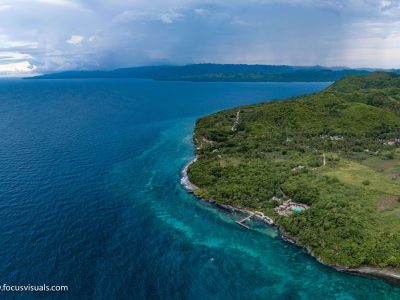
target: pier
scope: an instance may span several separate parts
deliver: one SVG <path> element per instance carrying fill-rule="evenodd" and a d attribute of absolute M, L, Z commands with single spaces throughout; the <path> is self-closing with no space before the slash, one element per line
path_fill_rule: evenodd
<path fill-rule="evenodd" d="M 249 216 L 246 217 L 239 221 L 236 221 L 236 223 L 246 228 L 246 229 L 250 229 L 250 227 L 243 223 L 246 221 L 252 218 L 255 214 L 253 211 Z"/>

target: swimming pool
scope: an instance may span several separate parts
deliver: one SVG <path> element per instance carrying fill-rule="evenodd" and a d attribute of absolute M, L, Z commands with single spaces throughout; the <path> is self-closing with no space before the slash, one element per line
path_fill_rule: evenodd
<path fill-rule="evenodd" d="M 296 207 L 292 207 L 292 210 L 295 212 L 301 212 L 305 209 L 303 207 L 295 206 Z"/>

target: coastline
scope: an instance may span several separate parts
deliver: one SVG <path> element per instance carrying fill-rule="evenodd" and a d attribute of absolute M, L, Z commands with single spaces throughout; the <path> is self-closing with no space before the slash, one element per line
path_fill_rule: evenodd
<path fill-rule="evenodd" d="M 199 188 L 191 182 L 190 181 L 188 176 L 188 172 L 187 172 L 190 165 L 197 161 L 197 155 L 193 160 L 189 161 L 183 168 L 181 172 L 181 177 L 180 182 L 183 187 L 189 191 L 193 193 L 194 189 L 195 190 Z"/>
<path fill-rule="evenodd" d="M 181 176 L 180 183 L 187 191 L 191 193 L 197 198 L 212 204 L 222 209 L 232 212 L 244 213 L 249 214 L 254 213 L 254 217 L 270 226 L 274 226 L 275 222 L 270 218 L 262 213 L 257 211 L 253 211 L 224 204 L 220 204 L 213 200 L 209 199 L 201 198 L 195 194 L 195 190 L 200 189 L 190 181 L 187 172 L 190 165 L 197 161 L 197 156 L 184 166 L 181 172 Z"/>
<path fill-rule="evenodd" d="M 319 256 L 315 255 L 307 245 L 303 245 L 298 242 L 296 238 L 286 233 L 282 227 L 274 222 L 271 218 L 259 212 L 241 208 L 234 207 L 230 205 L 220 204 L 213 200 L 202 198 L 196 195 L 195 190 L 200 188 L 191 182 L 188 175 L 188 169 L 190 165 L 197 161 L 197 155 L 193 160 L 189 161 L 182 169 L 180 182 L 183 187 L 199 199 L 213 204 L 218 207 L 232 212 L 247 213 L 254 213 L 254 216 L 269 226 L 273 226 L 277 228 L 280 238 L 285 241 L 293 244 L 306 250 L 308 254 L 318 261 L 319 263 L 332 268 L 340 272 L 362 276 L 382 279 L 392 284 L 400 285 L 400 270 L 389 268 L 382 268 L 367 266 L 362 266 L 357 268 L 353 268 L 329 264 L 323 261 Z"/>

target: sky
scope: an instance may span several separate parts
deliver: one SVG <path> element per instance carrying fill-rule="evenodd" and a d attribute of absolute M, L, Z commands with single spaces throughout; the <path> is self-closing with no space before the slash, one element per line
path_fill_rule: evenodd
<path fill-rule="evenodd" d="M 105 69 L 145 65 L 205 63 L 228 63 L 342 66 L 365 68 L 400 68 L 400 0 L 214 0 L 25 0 L 0 0 L 0 76 L 22 76 L 66 70 Z"/>

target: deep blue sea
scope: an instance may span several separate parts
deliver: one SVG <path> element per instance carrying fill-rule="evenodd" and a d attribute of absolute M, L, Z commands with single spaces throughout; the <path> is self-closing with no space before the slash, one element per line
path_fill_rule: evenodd
<path fill-rule="evenodd" d="M 189 194 L 179 183 L 182 167 L 193 158 L 192 134 L 196 118 L 223 108 L 315 92 L 325 87 L 328 83 L 213 83 L 161 82 L 128 79 L 40 80 L 0 80 L 0 285 L 69 285 L 69 292 L 49 293 L 29 292 L 25 293 L 1 292 L 0 299 L 271 299 L 400 299 L 400 288 L 379 280 L 339 273 L 316 262 L 301 249 L 280 239 L 275 229 L 253 223 L 254 230 L 246 230 L 234 223 L 240 216 L 223 211 Z"/>

